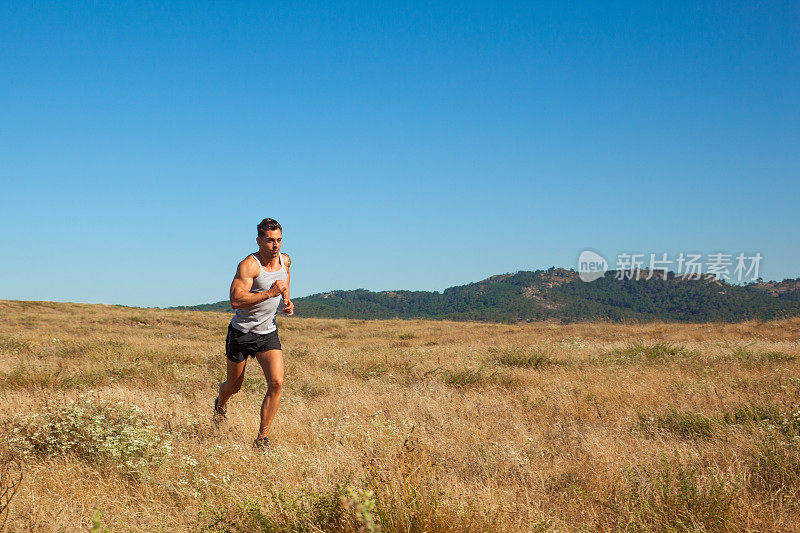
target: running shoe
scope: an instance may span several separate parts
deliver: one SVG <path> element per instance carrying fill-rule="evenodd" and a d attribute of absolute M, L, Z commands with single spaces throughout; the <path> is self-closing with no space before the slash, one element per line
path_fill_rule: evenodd
<path fill-rule="evenodd" d="M 214 408 L 213 421 L 218 425 L 221 423 L 226 421 L 226 410 L 222 410 L 218 408 L 218 403 L 219 397 L 218 395 L 214 402 Z"/>

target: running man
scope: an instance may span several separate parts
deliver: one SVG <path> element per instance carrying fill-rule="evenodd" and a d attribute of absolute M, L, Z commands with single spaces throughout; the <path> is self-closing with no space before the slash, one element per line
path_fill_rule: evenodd
<path fill-rule="evenodd" d="M 220 422 L 226 415 L 226 403 L 231 396 L 239 391 L 242 385 L 248 356 L 256 359 L 263 370 L 267 383 L 267 391 L 262 403 L 259 433 L 253 445 L 257 448 L 265 448 L 269 446 L 268 433 L 279 405 L 284 375 L 284 364 L 275 317 L 282 298 L 282 312 L 289 316 L 293 315 L 294 307 L 289 295 L 289 267 L 291 263 L 289 256 L 280 252 L 282 237 L 282 226 L 274 219 L 266 218 L 257 225 L 258 235 L 256 241 L 260 249 L 240 262 L 230 288 L 230 306 L 237 310 L 228 327 L 226 342 L 227 370 L 226 381 L 220 385 L 218 397 L 214 400 L 214 420 Z"/>

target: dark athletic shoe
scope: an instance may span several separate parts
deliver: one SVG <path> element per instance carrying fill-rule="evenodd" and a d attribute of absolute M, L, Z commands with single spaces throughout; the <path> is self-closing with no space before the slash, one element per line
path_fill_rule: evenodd
<path fill-rule="evenodd" d="M 226 421 L 226 410 L 222 410 L 218 408 L 218 404 L 219 396 L 214 400 L 214 409 L 213 420 L 216 425 L 218 425 Z"/>
<path fill-rule="evenodd" d="M 270 447 L 268 435 L 263 437 L 259 437 L 253 442 L 253 447 L 258 450 L 266 450 Z"/>

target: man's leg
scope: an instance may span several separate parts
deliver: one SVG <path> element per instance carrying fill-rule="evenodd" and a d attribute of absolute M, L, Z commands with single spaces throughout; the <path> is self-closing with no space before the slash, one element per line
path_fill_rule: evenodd
<path fill-rule="evenodd" d="M 258 437 L 260 438 L 267 435 L 279 405 L 283 382 L 284 374 L 284 368 L 282 350 L 278 349 L 274 349 L 263 352 L 256 352 L 255 357 L 263 369 L 265 377 L 267 381 L 267 392 L 261 406 L 261 420 Z"/>
<path fill-rule="evenodd" d="M 243 383 L 246 360 L 238 363 L 232 361 L 226 358 L 227 364 L 227 374 L 226 381 L 221 384 L 219 388 L 219 398 L 217 406 L 218 409 L 224 411 L 226 403 L 231 396 L 239 391 Z"/>

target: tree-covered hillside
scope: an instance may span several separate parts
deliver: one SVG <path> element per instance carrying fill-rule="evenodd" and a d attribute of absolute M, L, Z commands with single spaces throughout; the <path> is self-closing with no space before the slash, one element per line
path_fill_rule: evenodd
<path fill-rule="evenodd" d="M 441 292 L 399 290 L 375 292 L 362 289 L 333 291 L 294 299 L 297 316 L 355 318 L 428 318 L 509 322 L 557 319 L 566 322 L 597 319 L 614 320 L 650 320 L 659 319 L 693 322 L 718 321 L 736 321 L 755 318 L 766 319 L 800 315 L 800 279 L 737 285 L 733 285 L 707 277 L 697 280 L 685 280 L 669 272 L 665 279 L 661 274 L 644 280 L 648 273 L 644 270 L 639 279 L 616 279 L 618 272 L 610 271 L 601 278 L 589 283 L 581 281 L 576 271 L 559 268 L 545 270 L 527 271 L 494 276 L 478 282 L 449 288 Z M 218 303 L 178 308 L 196 310 L 233 311 L 227 300 Z"/>

